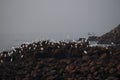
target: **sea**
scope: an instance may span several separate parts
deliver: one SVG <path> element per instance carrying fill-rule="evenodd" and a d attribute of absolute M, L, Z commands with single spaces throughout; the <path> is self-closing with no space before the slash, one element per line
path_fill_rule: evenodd
<path fill-rule="evenodd" d="M 78 40 L 80 38 L 87 38 L 88 37 L 87 34 L 75 33 L 52 33 L 48 34 L 50 33 L 46 33 L 34 34 L 31 33 L 27 34 L 0 34 L 0 51 L 8 51 L 12 49 L 12 47 L 18 47 L 22 44 L 26 42 L 32 43 L 33 42 L 43 40 L 55 40 L 59 41 L 64 40 Z"/>

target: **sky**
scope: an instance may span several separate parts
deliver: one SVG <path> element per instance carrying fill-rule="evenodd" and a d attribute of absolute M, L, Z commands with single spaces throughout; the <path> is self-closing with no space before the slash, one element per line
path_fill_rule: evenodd
<path fill-rule="evenodd" d="M 11 41 L 29 39 L 27 40 L 39 38 L 43 37 L 50 38 L 62 39 L 67 37 L 68 38 L 77 38 L 81 36 L 84 37 L 88 32 L 93 33 L 94 33 L 99 36 L 109 31 L 115 27 L 119 24 L 120 24 L 120 0 L 0 0 L 0 45 L 2 46 L 11 42 Z"/>

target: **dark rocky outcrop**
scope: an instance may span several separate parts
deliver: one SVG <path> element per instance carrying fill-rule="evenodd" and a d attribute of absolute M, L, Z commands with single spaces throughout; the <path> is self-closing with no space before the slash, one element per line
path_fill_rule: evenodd
<path fill-rule="evenodd" d="M 88 41 L 98 41 L 98 37 L 96 36 L 89 36 Z"/>
<path fill-rule="evenodd" d="M 109 32 L 99 37 L 98 36 L 99 43 L 104 43 L 108 44 L 112 43 L 112 42 L 116 44 L 120 44 L 120 23 L 118 26 Z"/>
<path fill-rule="evenodd" d="M 56 43 L 47 41 L 42 41 L 38 42 L 35 42 L 27 45 L 25 44 L 21 45 L 21 47 L 17 48 L 16 48 L 10 52 L 6 52 L 6 51 L 0 53 L 0 80 L 120 80 L 120 49 L 113 48 L 107 47 L 109 48 L 97 47 L 88 47 L 90 46 L 86 43 L 70 42 L 68 43 L 64 42 L 60 42 Z M 7 59 L 9 55 L 10 59 Z"/>

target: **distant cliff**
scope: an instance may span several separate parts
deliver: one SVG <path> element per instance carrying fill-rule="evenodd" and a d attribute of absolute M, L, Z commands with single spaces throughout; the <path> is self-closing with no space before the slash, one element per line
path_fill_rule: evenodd
<path fill-rule="evenodd" d="M 99 37 L 98 36 L 99 43 L 104 43 L 108 44 L 111 43 L 120 44 L 120 23 L 119 25 L 109 32 Z"/>

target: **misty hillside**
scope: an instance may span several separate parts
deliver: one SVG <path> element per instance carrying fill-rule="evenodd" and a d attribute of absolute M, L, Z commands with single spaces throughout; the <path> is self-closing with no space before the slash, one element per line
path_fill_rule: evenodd
<path fill-rule="evenodd" d="M 118 44 L 120 44 L 120 23 L 119 25 L 109 32 L 99 37 L 98 36 L 99 43 L 109 43 L 109 44 L 113 42 L 113 43 Z"/>

